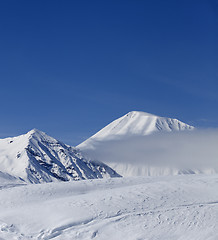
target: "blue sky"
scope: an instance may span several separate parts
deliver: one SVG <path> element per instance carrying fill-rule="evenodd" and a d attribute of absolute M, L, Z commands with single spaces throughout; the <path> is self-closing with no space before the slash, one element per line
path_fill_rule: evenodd
<path fill-rule="evenodd" d="M 173 117 L 199 127 L 218 127 L 218 44 L 218 2 L 209 0 L 169 1 L 144 1 L 138 0 L 126 1 L 54 1 L 13 1 L 9 0 L 0 2 L 0 79 L 1 83 L 0 92 L 0 137 L 12 136 L 24 133 L 33 128 L 37 128 L 63 141 L 75 145 L 91 135 L 113 120 L 132 110 L 140 110 L 163 116 Z"/>

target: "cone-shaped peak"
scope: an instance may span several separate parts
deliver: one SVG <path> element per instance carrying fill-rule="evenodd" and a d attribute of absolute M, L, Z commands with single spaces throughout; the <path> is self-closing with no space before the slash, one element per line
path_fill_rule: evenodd
<path fill-rule="evenodd" d="M 33 134 L 37 133 L 42 134 L 40 133 L 44 134 L 45 134 L 45 133 L 35 128 L 34 128 L 27 133 L 28 134 Z"/>
<path fill-rule="evenodd" d="M 64 181 L 89 179 L 108 177 L 119 177 L 119 175 L 109 167 L 102 163 L 98 163 L 90 161 L 84 157 L 82 155 L 78 150 L 67 145 L 49 136 L 45 133 L 37 129 L 31 129 L 28 133 L 9 139 L 5 139 L 0 142 L 0 172 L 4 172 L 18 178 L 22 178 L 24 181 L 32 183 L 37 183 L 57 181 Z"/>
<path fill-rule="evenodd" d="M 141 116 L 154 117 L 158 117 L 158 116 L 153 114 L 141 111 L 132 111 L 128 112 L 125 116 L 132 117 L 137 116 Z"/>
<path fill-rule="evenodd" d="M 33 129 L 26 133 L 26 134 L 28 137 L 33 136 L 47 136 L 47 134 L 46 133 L 35 128 L 33 128 Z"/>
<path fill-rule="evenodd" d="M 156 115 L 140 111 L 132 111 L 115 120 L 102 129 L 94 135 L 82 143 L 77 146 L 82 149 L 90 146 L 93 141 L 97 141 L 119 139 L 123 138 L 124 139 L 128 137 L 135 136 L 143 136 L 152 134 L 158 132 L 167 132 L 176 131 L 191 130 L 195 128 L 191 126 L 176 119 L 164 117 L 160 117 Z"/>
<path fill-rule="evenodd" d="M 30 140 L 34 139 L 38 141 L 43 141 L 41 140 L 53 143 L 58 143 L 59 141 L 52 137 L 46 134 L 46 133 L 35 128 L 31 130 L 26 134 L 25 134 L 28 138 Z"/>

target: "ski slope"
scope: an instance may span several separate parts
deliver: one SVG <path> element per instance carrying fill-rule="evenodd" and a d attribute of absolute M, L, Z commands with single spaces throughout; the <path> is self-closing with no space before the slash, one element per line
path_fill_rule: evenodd
<path fill-rule="evenodd" d="M 131 240 L 191 240 L 195 239 L 200 240 L 218 240 L 218 175 L 194 175 L 159 177 L 115 178 L 65 182 L 55 182 L 43 184 L 36 184 L 20 185 L 18 182 L 13 185 L 7 182 L 1 183 L 0 194 L 0 239 L 10 240 L 15 239 L 61 239 L 88 240 L 92 239 L 103 240 L 118 240 L 122 239 Z"/>

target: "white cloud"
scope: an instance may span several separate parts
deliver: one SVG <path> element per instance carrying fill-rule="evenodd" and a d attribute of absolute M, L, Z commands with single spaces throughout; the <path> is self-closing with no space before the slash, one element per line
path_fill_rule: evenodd
<path fill-rule="evenodd" d="M 94 149 L 84 151 L 93 159 L 96 159 L 108 163 L 112 162 L 121 163 L 126 163 L 147 164 L 157 166 L 169 166 L 187 168 L 214 167 L 218 167 L 218 129 L 208 129 L 206 130 L 197 130 L 189 132 L 164 133 L 141 137 L 134 137 L 118 140 L 99 142 L 93 142 Z"/>

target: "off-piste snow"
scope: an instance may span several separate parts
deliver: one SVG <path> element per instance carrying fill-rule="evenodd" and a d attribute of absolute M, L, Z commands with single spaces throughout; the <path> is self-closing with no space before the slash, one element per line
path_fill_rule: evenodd
<path fill-rule="evenodd" d="M 0 239 L 10 240 L 15 239 L 33 239 L 88 240 L 92 239 L 101 240 L 118 240 L 122 239 L 131 240 L 207 240 L 218 240 L 218 175 L 191 175 L 156 177 L 114 178 L 64 182 L 55 182 L 43 184 L 29 184 L 25 185 L 17 182 L 7 184 L 5 180 L 0 189 Z"/>
<path fill-rule="evenodd" d="M 0 239 L 8 240 L 15 239 L 24 240 L 31 239 L 44 240 L 49 239 L 72 240 L 121 240 L 218 240 L 218 175 L 216 171 L 198 172 L 191 169 L 181 170 L 156 165 L 151 167 L 133 158 L 130 163 L 122 159 L 116 163 L 104 162 L 104 156 L 100 159 L 93 157 L 92 153 L 99 154 L 100 148 L 106 147 L 108 156 L 119 156 L 121 150 L 135 150 L 129 144 L 136 145 L 138 151 L 144 153 L 145 145 L 137 143 L 143 139 L 148 143 L 147 150 L 151 147 L 153 152 L 159 148 L 152 143 L 161 138 L 168 141 L 163 133 L 172 134 L 177 133 L 176 138 L 185 132 L 194 132 L 195 128 L 176 119 L 160 117 L 148 113 L 133 111 L 114 121 L 75 148 L 61 142 L 38 130 L 34 129 L 24 135 L 2 139 L 0 141 Z M 114 151 L 121 146 L 123 147 L 118 152 Z M 134 152 L 132 156 L 139 156 Z M 112 148 L 113 144 L 117 148 Z"/>

